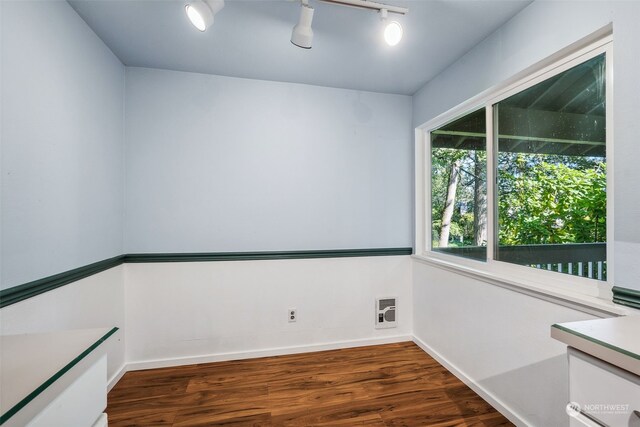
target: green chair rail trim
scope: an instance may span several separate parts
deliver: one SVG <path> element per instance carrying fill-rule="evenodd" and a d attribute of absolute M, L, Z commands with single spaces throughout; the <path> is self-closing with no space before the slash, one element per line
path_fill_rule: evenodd
<path fill-rule="evenodd" d="M 0 291 L 0 308 L 11 305 L 103 271 L 125 263 L 183 262 L 233 261 L 325 258 L 412 255 L 412 248 L 376 248 L 372 249 L 311 250 L 301 251 L 242 252 L 187 253 L 165 253 L 131 254 L 121 255 L 61 273 Z"/>
<path fill-rule="evenodd" d="M 131 263 L 174 262 L 230 261 L 263 260 L 301 259 L 316 258 L 360 257 L 377 256 L 385 256 L 408 255 L 412 255 L 412 248 L 379 248 L 375 249 L 362 249 L 328 250 L 288 251 L 244 252 L 193 253 L 126 254 L 124 262 Z"/>
<path fill-rule="evenodd" d="M 42 384 L 32 392 L 11 408 L 5 413 L 0 416 L 0 425 L 3 424 L 51 385 L 77 364 L 102 343 L 112 335 L 120 328 L 114 327 L 84 351 Z"/>
<path fill-rule="evenodd" d="M 640 309 L 640 291 L 621 287 L 615 286 L 612 288 L 613 294 L 613 302 L 622 305 L 628 306 L 633 308 Z"/>
<path fill-rule="evenodd" d="M 49 291 L 95 274 L 122 264 L 125 257 L 121 255 L 115 257 L 100 261 L 84 266 L 30 282 L 3 290 L 0 290 L 0 308 L 10 305 Z"/>

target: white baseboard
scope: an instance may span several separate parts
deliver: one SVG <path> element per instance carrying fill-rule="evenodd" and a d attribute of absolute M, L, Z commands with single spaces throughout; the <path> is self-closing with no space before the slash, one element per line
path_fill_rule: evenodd
<path fill-rule="evenodd" d="M 312 352 L 349 348 L 373 345 L 386 344 L 413 340 L 413 336 L 409 335 L 402 335 L 379 338 L 362 339 L 349 341 L 342 341 L 303 346 L 284 347 L 261 350 L 203 355 L 161 359 L 131 362 L 126 365 L 126 371 L 130 371 L 187 365 L 194 364 L 246 359 Z"/>
<path fill-rule="evenodd" d="M 107 392 L 109 392 L 123 376 L 127 371 L 127 364 L 123 364 L 118 370 L 112 377 L 108 379 L 107 386 Z"/>
<path fill-rule="evenodd" d="M 417 337 L 413 336 L 413 342 L 442 365 L 471 389 L 482 398 L 513 423 L 519 426 L 530 426 L 520 415 L 492 393 L 485 389 L 462 371 L 456 366 L 451 363 L 443 356 Z"/>

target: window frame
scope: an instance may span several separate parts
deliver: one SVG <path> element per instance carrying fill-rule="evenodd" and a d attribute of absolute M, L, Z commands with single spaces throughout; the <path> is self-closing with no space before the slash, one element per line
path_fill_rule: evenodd
<path fill-rule="evenodd" d="M 562 297 L 579 294 L 592 297 L 611 300 L 611 289 L 614 283 L 614 258 L 613 243 L 614 230 L 613 99 L 613 39 L 610 27 L 603 30 L 604 34 L 595 34 L 534 65 L 506 81 L 483 92 L 416 128 L 415 190 L 415 257 L 465 274 L 523 287 Z M 494 259 L 497 227 L 497 194 L 496 190 L 497 142 L 495 135 L 494 105 L 505 99 L 597 56 L 605 53 L 606 87 L 606 110 L 607 212 L 607 281 L 601 281 L 514 264 Z M 487 170 L 487 260 L 483 261 L 461 257 L 431 250 L 431 132 L 451 122 L 483 108 L 486 114 Z"/>

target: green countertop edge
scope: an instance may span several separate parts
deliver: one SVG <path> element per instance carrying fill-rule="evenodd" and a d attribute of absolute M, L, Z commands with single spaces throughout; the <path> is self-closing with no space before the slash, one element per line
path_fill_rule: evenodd
<path fill-rule="evenodd" d="M 640 360 L 640 355 L 634 353 L 605 342 L 589 336 L 582 333 L 577 332 L 569 328 L 564 327 L 558 324 L 553 324 L 552 327 L 568 333 L 579 337 L 591 342 L 602 346 L 609 349 L 625 355 L 637 360 Z"/>
<path fill-rule="evenodd" d="M 0 425 L 4 424 L 7 421 L 36 397 L 72 368 L 119 329 L 118 327 L 114 327 L 94 343 L 60 370 L 15 405 L 5 413 L 0 416 Z"/>

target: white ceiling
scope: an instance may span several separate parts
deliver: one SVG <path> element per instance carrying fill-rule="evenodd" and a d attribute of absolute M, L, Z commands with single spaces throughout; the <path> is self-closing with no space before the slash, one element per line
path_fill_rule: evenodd
<path fill-rule="evenodd" d="M 376 12 L 333 5 L 313 0 L 309 3 L 315 8 L 313 48 L 307 51 L 290 44 L 291 31 L 299 16 L 299 2 L 288 0 L 227 0 L 224 8 L 216 15 L 214 25 L 204 33 L 197 31 L 186 18 L 183 0 L 68 0 L 71 5 L 125 65 L 186 71 L 257 79 L 292 82 L 343 88 L 410 95 L 529 4 L 532 0 L 385 0 L 390 4 L 408 7 L 410 12 L 405 16 L 390 14 L 391 18 L 400 21 L 404 28 L 404 38 L 398 46 L 388 47 L 382 37 L 383 26 Z"/>

